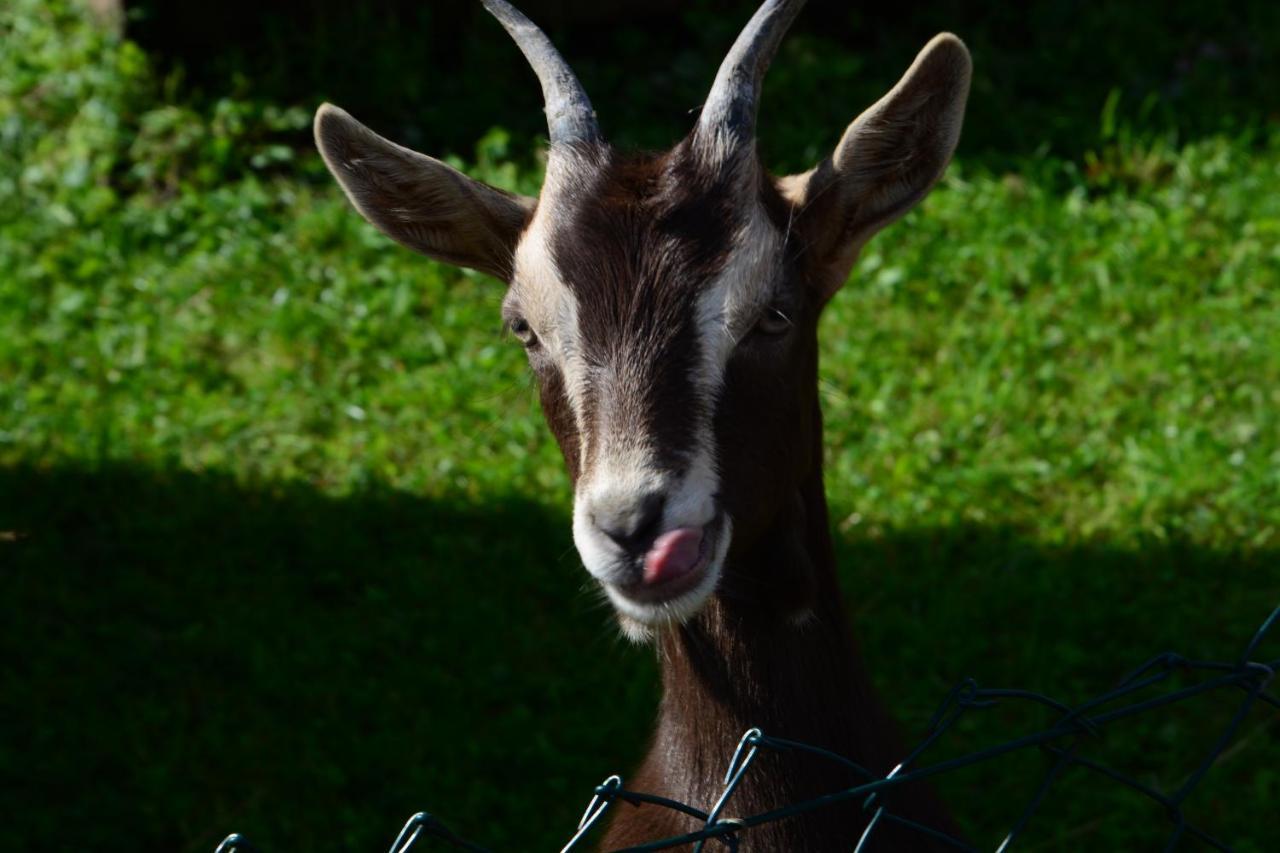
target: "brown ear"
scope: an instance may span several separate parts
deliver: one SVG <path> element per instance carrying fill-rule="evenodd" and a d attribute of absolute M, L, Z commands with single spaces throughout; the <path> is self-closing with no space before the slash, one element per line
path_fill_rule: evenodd
<path fill-rule="evenodd" d="M 338 108 L 325 103 L 317 112 L 314 124 L 315 139 L 323 159 L 356 209 L 383 233 L 411 249 L 438 260 L 486 272 L 505 281 L 510 280 L 514 248 L 535 204 L 533 199 L 511 194 L 473 179 L 442 162 L 393 143 L 375 133 Z"/>
<path fill-rule="evenodd" d="M 828 296 L 843 283 L 860 248 L 875 233 L 898 218 L 921 200 L 942 175 L 958 143 L 971 77 L 971 60 L 968 50 L 956 36 L 946 33 L 933 37 L 893 89 L 848 126 L 833 155 L 810 172 L 782 179 L 779 186 L 798 209 L 797 222 L 826 271 Z"/>

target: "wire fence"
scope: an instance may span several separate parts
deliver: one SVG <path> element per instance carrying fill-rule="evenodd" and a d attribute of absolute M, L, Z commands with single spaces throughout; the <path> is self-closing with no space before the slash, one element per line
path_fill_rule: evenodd
<path fill-rule="evenodd" d="M 720 795 L 708 811 L 652 794 L 628 790 L 616 774 L 597 786 L 576 829 L 560 852 L 580 850 L 614 803 L 649 804 L 671 809 L 703 822 L 700 830 L 627 848 L 627 853 L 689 847 L 699 853 L 711 842 L 733 853 L 752 828 L 859 798 L 870 817 L 853 851 L 861 852 L 882 828 L 889 825 L 903 826 L 959 851 L 977 850 L 967 842 L 892 813 L 883 797 L 895 787 L 992 760 L 1016 751 L 1037 747 L 1051 756 L 1050 766 L 996 851 L 1002 853 L 1013 847 L 1066 769 L 1077 766 L 1144 796 L 1163 807 L 1172 825 L 1165 850 L 1172 850 L 1189 836 L 1217 850 L 1230 851 L 1230 845 L 1187 821 L 1183 806 L 1233 740 L 1258 702 L 1280 711 L 1280 698 L 1268 691 L 1280 663 L 1280 657 L 1266 662 L 1254 660 L 1264 636 L 1280 621 L 1280 606 L 1261 625 L 1235 661 L 1194 660 L 1172 652 L 1154 656 L 1127 674 L 1114 689 L 1073 707 L 1042 694 L 1026 690 L 981 688 L 970 678 L 953 688 L 936 711 L 922 741 L 890 773 L 882 776 L 825 749 L 765 734 L 758 729 L 746 731 L 730 759 Z M 1236 703 L 1234 712 L 1196 768 L 1175 791 L 1164 792 L 1095 760 L 1076 754 L 1082 741 L 1118 721 L 1150 713 L 1211 692 L 1230 694 Z M 783 753 L 805 752 L 844 766 L 865 779 L 864 783 L 782 808 L 744 817 L 724 817 L 733 793 L 750 771 L 757 756 L 765 750 Z M 917 767 L 920 757 L 965 716 L 1010 700 L 1038 704 L 1060 715 L 1050 727 L 969 754 Z M 433 816 L 423 811 L 409 819 L 391 846 L 391 853 L 425 852 L 429 839 L 457 850 L 489 853 L 488 849 L 459 837 Z M 219 845 L 215 853 L 261 853 L 241 834 L 232 834 Z M 1178 673 L 1195 681 L 1182 687 L 1169 682 Z"/>

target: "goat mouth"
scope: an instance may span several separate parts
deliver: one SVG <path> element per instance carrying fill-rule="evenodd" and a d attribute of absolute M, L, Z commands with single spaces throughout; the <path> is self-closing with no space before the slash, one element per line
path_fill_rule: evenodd
<path fill-rule="evenodd" d="M 700 529 L 701 539 L 696 559 L 691 566 L 668 578 L 654 578 L 647 567 L 645 573 L 649 580 L 640 579 L 623 583 L 606 583 L 606 590 L 616 606 L 623 614 L 646 624 L 683 620 L 699 608 L 716 583 L 719 566 L 713 566 L 720 554 L 726 529 L 723 512 Z"/>

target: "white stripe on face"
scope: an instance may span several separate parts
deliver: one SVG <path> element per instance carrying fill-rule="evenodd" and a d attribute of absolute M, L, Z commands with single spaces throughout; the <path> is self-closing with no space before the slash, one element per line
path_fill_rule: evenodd
<path fill-rule="evenodd" d="M 752 327 L 758 315 L 767 305 L 780 272 L 784 238 L 768 217 L 762 206 L 755 203 L 749 219 L 732 241 L 736 248 L 728 264 L 701 296 L 698 305 L 699 340 L 702 347 L 703 361 L 697 380 L 701 388 L 718 393 L 722 386 L 725 368 L 738 342 Z"/>
<path fill-rule="evenodd" d="M 580 190 L 574 177 L 588 170 L 567 150 L 549 161 L 543 194 L 534 217 L 515 251 L 511 292 L 507 299 L 513 299 L 539 339 L 546 354 L 554 363 L 563 377 L 563 386 L 573 414 L 579 438 L 579 470 L 584 465 L 588 438 L 584 415 L 587 372 L 580 345 L 578 300 L 570 287 L 564 283 L 551 249 L 551 238 L 559 195 Z"/>
<path fill-rule="evenodd" d="M 731 241 L 736 249 L 724 269 L 699 297 L 697 304 L 697 328 L 701 360 L 692 379 L 700 397 L 709 402 L 695 426 L 696 436 L 693 460 L 669 503 L 669 517 L 665 519 L 669 527 L 682 526 L 679 519 L 697 517 L 700 510 L 714 503 L 719 490 L 719 475 L 713 422 L 716 403 L 722 391 L 727 364 L 742 336 L 751 330 L 758 314 L 769 301 L 780 267 L 783 237 L 770 221 L 762 207 L 756 203 L 746 224 Z M 725 543 L 726 549 L 729 537 L 726 532 Z"/>

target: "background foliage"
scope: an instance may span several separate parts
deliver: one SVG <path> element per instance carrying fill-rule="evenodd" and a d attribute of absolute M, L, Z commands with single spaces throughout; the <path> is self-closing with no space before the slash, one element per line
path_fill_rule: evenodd
<path fill-rule="evenodd" d="M 571 550 L 567 482 L 536 408 L 518 347 L 498 334 L 499 289 L 488 279 L 427 263 L 387 243 L 347 208 L 306 141 L 311 107 L 330 96 L 383 130 L 501 186 L 534 193 L 539 183 L 537 87 L 501 31 L 468 4 L 138 4 L 127 42 L 95 26 L 65 0 L 5 0 L 0 7 L 0 584 L 0 792 L 14 849 L 63 849 L 68 825 L 84 849 L 205 850 L 236 828 L 271 850 L 378 849 L 407 814 L 426 806 L 495 848 L 534 850 L 564 840 L 593 784 L 642 753 L 656 687 L 649 653 L 619 643 Z M 1231 656 L 1280 595 L 1280 148 L 1275 101 L 1280 25 L 1276 4 L 1125 6 L 1060 2 L 1013 6 L 935 2 L 873 9 L 815 2 L 770 74 L 763 139 L 778 168 L 805 168 L 897 75 L 932 31 L 953 28 L 974 48 L 978 74 L 960 159 L 926 205 L 874 242 L 824 322 L 824 396 L 832 503 L 849 603 L 881 686 L 910 732 L 918 732 L 945 689 L 962 675 L 1074 697 L 1096 693 L 1129 665 L 1166 646 L 1198 656 Z M 628 145 L 666 145 L 681 133 L 749 4 L 704 2 L 616 8 L 533 4 L 579 67 L 608 131 Z M 1250 850 L 1272 847 L 1280 782 L 1276 718 L 1259 714 L 1192 804 L 1191 816 Z M 1044 849 L 1144 849 L 1165 817 L 1082 776 L 1031 830 Z M 1113 735 L 1094 748 L 1153 785 L 1175 787 L 1190 769 L 1220 711 L 1207 703 Z M 1023 802 L 1037 755 L 957 777 L 945 791 L 975 841 L 992 844 Z M 947 749 L 974 748 L 1032 720 L 997 716 L 965 726 Z"/>

